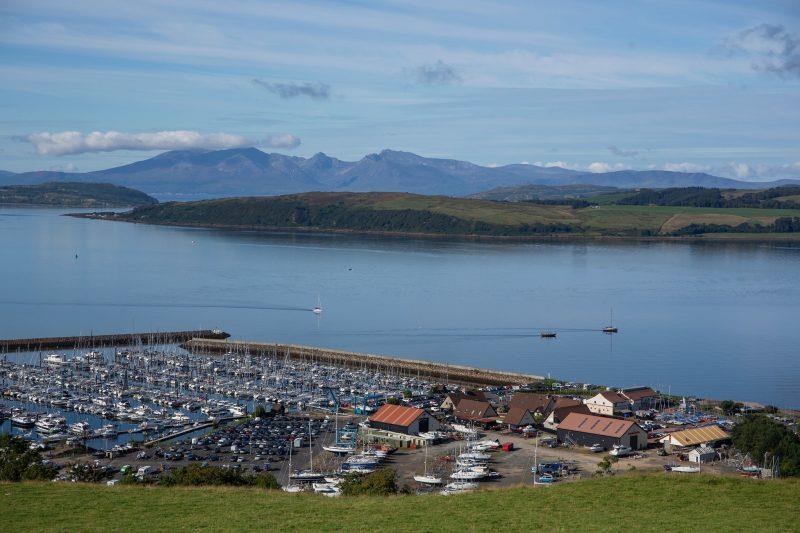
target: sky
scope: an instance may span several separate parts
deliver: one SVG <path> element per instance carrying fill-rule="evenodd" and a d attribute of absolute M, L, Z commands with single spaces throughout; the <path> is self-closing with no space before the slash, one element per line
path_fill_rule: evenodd
<path fill-rule="evenodd" d="M 249 0 L 116 0 L 0 0 L 0 169 L 88 171 L 130 163 L 170 149 L 257 146 L 263 150 L 305 156 L 319 152 L 350 161 L 387 148 L 490 165 L 524 162 L 596 171 L 633 168 L 696 171 L 749 180 L 800 177 L 800 1 L 753 1 L 513 1 L 449 0 L 277 2 Z"/>

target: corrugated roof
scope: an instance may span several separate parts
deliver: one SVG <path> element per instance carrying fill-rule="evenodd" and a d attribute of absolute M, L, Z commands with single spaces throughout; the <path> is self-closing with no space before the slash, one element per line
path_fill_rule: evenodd
<path fill-rule="evenodd" d="M 605 436 L 620 437 L 627 433 L 631 427 L 638 426 L 634 421 L 628 420 L 622 420 L 608 417 L 572 412 L 557 426 L 560 429 Z"/>
<path fill-rule="evenodd" d="M 409 426 L 418 418 L 426 412 L 421 409 L 411 407 L 396 405 L 384 404 L 376 413 L 368 419 L 372 422 L 382 423 L 400 426 Z"/>
<path fill-rule="evenodd" d="M 676 443 L 681 446 L 692 446 L 700 444 L 725 440 L 730 438 L 730 434 L 725 431 L 717 425 L 711 425 L 703 427 L 695 428 L 675 432 L 670 434 L 664 440 L 668 438 L 670 442 Z"/>

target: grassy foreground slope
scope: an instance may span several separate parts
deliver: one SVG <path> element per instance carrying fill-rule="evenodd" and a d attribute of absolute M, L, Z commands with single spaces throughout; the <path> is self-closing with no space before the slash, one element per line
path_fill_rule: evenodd
<path fill-rule="evenodd" d="M 143 223 L 234 228 L 325 230 L 411 234 L 509 236 L 518 237 L 563 235 L 570 236 L 666 236 L 686 226 L 737 225 L 766 226 L 783 217 L 800 217 L 800 209 L 706 208 L 675 206 L 609 205 L 576 208 L 568 205 L 547 205 L 525 202 L 503 203 L 484 200 L 394 193 L 305 193 L 285 196 L 233 198 L 181 203 L 170 203 L 141 207 L 129 213 L 117 215 L 116 219 Z"/>
<path fill-rule="evenodd" d="M 217 488 L 169 488 L 40 483 L 7 484 L 0 486 L 0 521 L 11 531 L 83 531 L 106 530 L 133 531 L 220 530 L 302 531 L 313 530 L 384 531 L 528 531 L 538 529 L 572 531 L 712 531 L 753 529 L 773 531 L 797 531 L 800 502 L 800 482 L 793 480 L 765 482 L 734 478 L 653 474 L 592 480 L 549 487 L 490 490 L 456 496 L 413 496 L 330 498 L 312 495 L 295 495 L 251 489 Z"/>

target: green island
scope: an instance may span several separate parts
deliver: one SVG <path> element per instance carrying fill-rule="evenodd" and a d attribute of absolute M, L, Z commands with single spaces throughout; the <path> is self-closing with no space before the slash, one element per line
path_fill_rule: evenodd
<path fill-rule="evenodd" d="M 286 196 L 229 198 L 188 202 L 172 202 L 140 207 L 124 214 L 96 213 L 82 216 L 151 224 L 264 230 L 349 232 L 425 236 L 450 236 L 521 239 L 540 238 L 610 238 L 800 240 L 800 210 L 792 200 L 782 204 L 781 197 L 770 197 L 768 203 L 740 201 L 734 204 L 748 207 L 699 207 L 684 199 L 680 205 L 637 205 L 636 193 L 617 193 L 578 200 L 508 202 L 399 193 L 363 193 L 314 192 Z M 795 198 L 797 193 L 790 190 L 786 193 Z"/>
<path fill-rule="evenodd" d="M 137 190 L 105 183 L 61 182 L 52 182 L 35 185 L 16 185 L 0 186 L 0 204 L 16 204 L 92 208 L 123 207 L 156 204 L 157 200 L 144 193 Z"/>
<path fill-rule="evenodd" d="M 617 531 L 635 528 L 640 531 L 714 531 L 752 529 L 789 532 L 797 528 L 797 510 L 800 506 L 800 480 L 790 479 L 768 481 L 703 475 L 684 478 L 654 474 L 633 474 L 549 487 L 524 487 L 484 491 L 452 496 L 363 496 L 336 498 L 249 488 L 217 487 L 186 488 L 178 487 L 103 486 L 90 484 L 29 482 L 0 485 L 0 520 L 17 531 L 146 531 L 247 530 L 293 531 L 309 530 L 346 531 L 431 531 L 498 530 Z"/>

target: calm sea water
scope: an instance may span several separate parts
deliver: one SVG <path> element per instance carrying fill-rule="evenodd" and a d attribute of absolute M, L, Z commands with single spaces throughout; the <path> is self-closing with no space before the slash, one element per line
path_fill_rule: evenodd
<path fill-rule="evenodd" d="M 639 243 L 497 244 L 384 239 L 333 235 L 286 235 L 171 228 L 75 219 L 61 216 L 56 209 L 0 207 L 0 338 L 221 327 L 237 338 L 315 345 L 489 367 L 618 386 L 649 385 L 681 394 L 750 400 L 800 408 L 800 247 L 780 245 Z M 596 331 L 609 322 L 610 308 L 621 333 L 611 336 Z M 538 339 L 541 330 L 557 330 L 557 340 Z M 310 312 L 319 297 L 325 312 L 319 318 Z"/>

